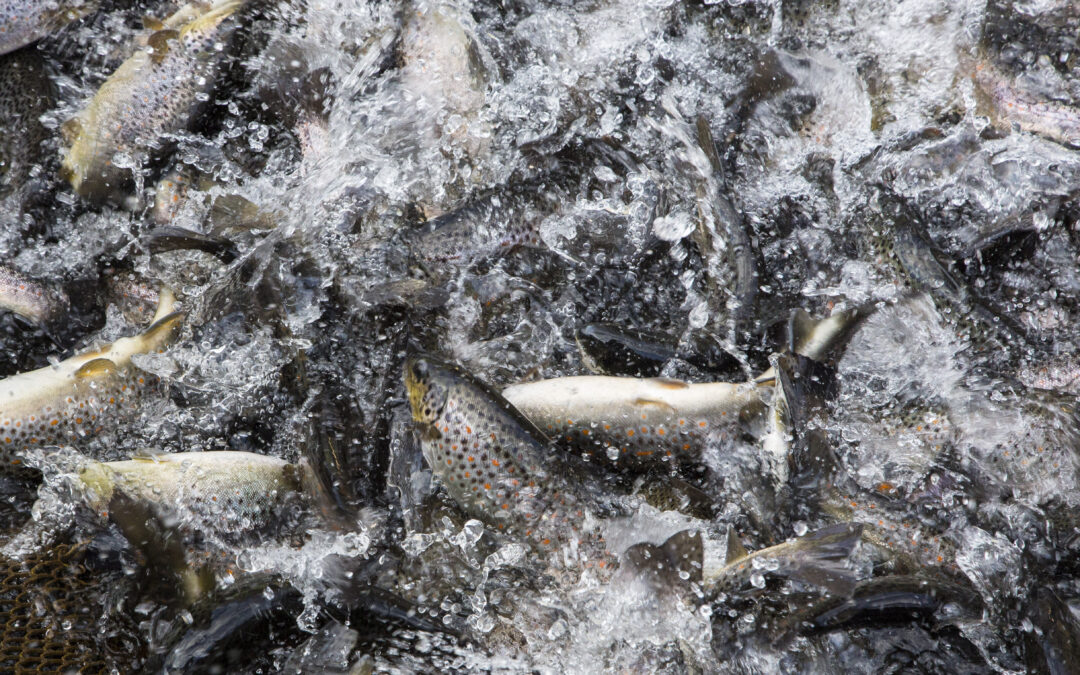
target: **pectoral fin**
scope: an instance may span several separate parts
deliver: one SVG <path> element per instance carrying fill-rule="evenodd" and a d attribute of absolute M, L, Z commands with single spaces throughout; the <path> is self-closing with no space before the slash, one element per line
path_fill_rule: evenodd
<path fill-rule="evenodd" d="M 734 529 L 729 526 L 727 534 L 727 547 L 725 564 L 729 565 L 738 560 L 748 557 L 748 553 Z"/>
<path fill-rule="evenodd" d="M 90 379 L 96 379 L 110 376 L 115 374 L 117 370 L 116 364 L 112 361 L 106 358 L 97 358 L 83 364 L 75 373 L 74 376 L 77 380 Z"/>
<path fill-rule="evenodd" d="M 156 63 L 160 63 L 168 53 L 170 47 L 169 42 L 178 39 L 179 35 L 178 31 L 171 29 L 164 29 L 153 33 L 148 39 L 148 46 L 152 49 L 151 58 Z"/>

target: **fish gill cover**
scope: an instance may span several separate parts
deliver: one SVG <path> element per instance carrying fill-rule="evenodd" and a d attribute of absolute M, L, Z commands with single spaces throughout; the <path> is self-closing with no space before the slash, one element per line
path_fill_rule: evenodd
<path fill-rule="evenodd" d="M 703 0 L 396 0 L 0 0 L 0 672 L 1072 672 L 1080 661 L 1080 432 L 1076 397 L 1080 390 L 1080 8 L 1065 0 Z"/>

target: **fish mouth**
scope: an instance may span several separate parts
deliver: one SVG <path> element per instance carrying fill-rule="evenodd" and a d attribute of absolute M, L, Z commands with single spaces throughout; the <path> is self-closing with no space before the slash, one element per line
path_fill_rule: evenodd
<path fill-rule="evenodd" d="M 424 397 L 428 390 L 427 379 L 429 368 L 426 360 L 422 357 L 411 357 L 406 360 L 404 367 L 404 377 L 407 395 L 414 422 L 423 422 L 427 421 L 422 414 Z"/>

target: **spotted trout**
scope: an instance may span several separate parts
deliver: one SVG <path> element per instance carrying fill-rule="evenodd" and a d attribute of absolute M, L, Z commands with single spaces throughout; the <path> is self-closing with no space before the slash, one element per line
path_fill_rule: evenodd
<path fill-rule="evenodd" d="M 446 267 L 462 266 L 467 267 L 483 260 L 499 256 L 518 246 L 540 246 L 539 227 L 542 220 L 558 210 L 564 192 L 558 182 L 560 177 L 553 174 L 544 178 L 505 186 L 488 192 L 451 211 L 430 220 L 420 229 L 411 242 L 410 249 L 414 259 L 433 273 Z"/>
<path fill-rule="evenodd" d="M 8 310 L 32 323 L 40 325 L 51 324 L 65 314 L 71 304 L 62 290 L 52 288 L 40 282 L 33 280 L 14 269 L 0 264 L 0 309 Z"/>
<path fill-rule="evenodd" d="M 247 0 L 221 0 L 201 14 L 195 4 L 186 5 L 159 25 L 157 30 L 146 39 L 147 49 L 139 49 L 109 77 L 84 109 L 63 127 L 69 144 L 63 158 L 61 174 L 80 195 L 99 202 L 126 192 L 132 180 L 131 167 L 151 152 L 163 149 L 166 135 L 185 129 L 196 116 L 207 94 L 213 87 L 224 53 L 222 45 L 227 45 L 237 26 L 235 15 Z"/>
<path fill-rule="evenodd" d="M 1033 133 L 1074 148 L 1080 147 L 1080 107 L 1048 98 L 1021 84 L 985 59 L 973 59 L 964 56 L 960 60 L 961 68 L 968 73 L 974 82 L 978 112 L 988 116 L 995 126 L 1008 129 L 1015 125 L 1022 131 Z"/>
<path fill-rule="evenodd" d="M 854 586 L 856 578 L 851 559 L 863 535 L 863 525 L 853 523 L 841 523 L 774 546 L 747 553 L 733 531 L 729 531 L 726 563 L 720 569 L 706 570 L 703 582 L 706 595 L 735 594 L 747 591 L 751 588 L 764 588 L 766 578 L 795 579 L 814 587 L 841 595 Z"/>
<path fill-rule="evenodd" d="M 40 188 L 38 165 L 42 159 L 42 143 L 49 138 L 49 133 L 39 118 L 54 106 L 54 89 L 47 72 L 44 59 L 36 49 L 28 48 L 0 57 L 0 119 L 4 119 L 5 131 L 0 136 L 0 198 L 15 192 L 26 196 Z"/>
<path fill-rule="evenodd" d="M 575 376 L 512 385 L 503 390 L 502 395 L 529 420 L 583 455 L 605 464 L 632 471 L 645 471 L 660 466 L 700 459 L 707 444 L 728 441 L 757 426 L 767 408 L 761 394 L 768 388 L 752 383 L 709 383 L 693 384 L 665 378 L 643 379 L 600 376 Z"/>
<path fill-rule="evenodd" d="M 94 0 L 0 0 L 0 54 L 5 54 L 32 43 L 58 30 L 95 9 L 98 3 Z"/>
<path fill-rule="evenodd" d="M 177 573 L 189 601 L 206 592 L 213 563 L 221 561 L 228 548 L 272 530 L 283 532 L 298 521 L 312 483 L 306 465 L 289 463 L 282 459 L 247 452 L 215 451 L 165 454 L 113 462 L 93 462 L 79 472 L 78 479 L 88 489 L 87 503 L 95 512 L 115 522 L 134 545 L 143 548 L 152 564 L 162 565 L 162 571 Z"/>
<path fill-rule="evenodd" d="M 502 397 L 459 368 L 427 358 L 411 358 L 405 364 L 405 383 L 424 458 L 454 501 L 465 511 L 507 535 L 528 540 L 540 551 L 576 552 L 577 560 L 585 566 L 606 566 L 612 559 L 601 538 L 590 525 L 590 513 L 596 503 L 583 476 L 569 463 L 557 463 L 558 456 L 547 451 L 547 438 Z"/>
<path fill-rule="evenodd" d="M 304 471 L 299 467 L 279 458 L 238 451 L 212 451 L 153 455 L 124 461 L 94 462 L 80 472 L 80 480 L 94 491 L 92 501 L 104 513 L 113 499 L 122 495 L 130 499 L 152 504 L 161 509 L 183 509 L 197 514 L 207 527 L 228 534 L 237 534 L 265 523 L 267 513 L 286 493 L 299 491 Z"/>
<path fill-rule="evenodd" d="M 72 442 L 96 435 L 114 419 L 137 406 L 141 396 L 155 384 L 153 376 L 137 368 L 132 362 L 133 355 L 163 351 L 171 341 L 184 316 L 182 312 L 173 311 L 176 301 L 171 292 L 163 289 L 154 322 L 142 334 L 120 339 L 110 344 L 71 357 L 57 364 L 12 376 L 0 381 L 0 474 L 13 471 L 21 462 L 21 453 L 30 448 Z"/>

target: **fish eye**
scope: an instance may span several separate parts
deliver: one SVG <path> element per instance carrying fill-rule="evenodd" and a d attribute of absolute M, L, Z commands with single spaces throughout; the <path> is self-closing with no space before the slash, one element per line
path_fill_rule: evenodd
<path fill-rule="evenodd" d="M 414 375 L 419 378 L 426 378 L 429 374 L 429 367 L 427 361 L 424 359 L 419 359 L 414 362 L 412 368 Z"/>

